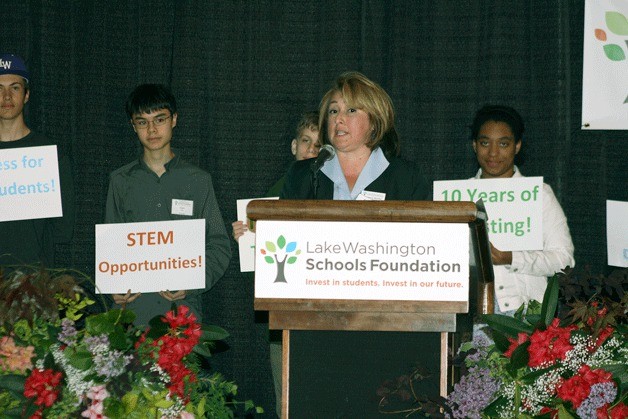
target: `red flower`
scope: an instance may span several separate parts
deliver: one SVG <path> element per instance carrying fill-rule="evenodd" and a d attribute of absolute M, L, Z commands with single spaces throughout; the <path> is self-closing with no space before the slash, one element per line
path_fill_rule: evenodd
<path fill-rule="evenodd" d="M 613 334 L 614 330 L 611 326 L 608 326 L 601 330 L 600 330 L 599 334 L 595 343 L 595 347 L 593 348 L 592 349 L 592 353 L 593 352 L 605 342 L 607 338 Z"/>
<path fill-rule="evenodd" d="M 528 347 L 529 357 L 528 366 L 533 367 L 546 366 L 554 364 L 558 360 L 563 360 L 567 352 L 574 347 L 569 342 L 571 331 L 576 330 L 578 326 L 572 325 L 563 328 L 559 327 L 559 319 L 555 318 L 546 330 L 536 330 L 530 337 L 530 346 Z"/>
<path fill-rule="evenodd" d="M 34 369 L 26 380 L 24 388 L 24 396 L 28 398 L 36 398 L 35 403 L 36 405 L 49 407 L 52 406 L 58 397 L 59 391 L 56 387 L 60 384 L 62 377 L 62 373 L 48 369 L 44 370 Z"/>
<path fill-rule="evenodd" d="M 179 306 L 176 314 L 172 311 L 167 312 L 162 320 L 169 324 L 170 328 L 167 334 L 152 342 L 152 346 L 158 347 L 157 364 L 170 376 L 170 384 L 168 387 L 171 394 L 176 394 L 185 400 L 185 382 L 195 382 L 196 377 L 183 363 L 183 359 L 192 352 L 193 348 L 198 344 L 202 333 L 200 324 L 196 323 L 196 316 L 191 312 L 187 306 Z"/>
<path fill-rule="evenodd" d="M 566 401 L 570 401 L 574 408 L 578 408 L 583 401 L 588 397 L 592 385 L 594 384 L 612 381 L 612 374 L 604 370 L 600 369 L 592 370 L 588 365 L 584 365 L 579 368 L 578 374 L 566 380 L 560 384 L 557 390 L 558 397 Z"/>
<path fill-rule="evenodd" d="M 529 336 L 525 333 L 524 332 L 520 332 L 516 340 L 512 338 L 508 337 L 508 340 L 512 343 L 509 347 L 505 353 L 504 351 L 504 356 L 510 358 L 515 349 L 520 345 L 528 341 L 529 340 Z"/>
<path fill-rule="evenodd" d="M 558 418 L 558 410 L 546 406 L 542 408 L 539 413 L 542 415 L 545 414 L 550 414 L 550 417 L 553 419 Z"/>
<path fill-rule="evenodd" d="M 610 414 L 610 418 L 613 419 L 624 419 L 628 417 L 628 405 L 627 405 L 622 402 L 617 405 L 611 409 Z"/>

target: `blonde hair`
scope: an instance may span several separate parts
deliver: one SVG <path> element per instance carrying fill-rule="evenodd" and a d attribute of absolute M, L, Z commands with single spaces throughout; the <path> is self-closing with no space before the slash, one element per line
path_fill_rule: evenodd
<path fill-rule="evenodd" d="M 399 154 L 399 142 L 394 125 L 394 110 L 391 98 L 382 87 L 359 72 L 351 71 L 342 74 L 338 77 L 330 90 L 326 93 L 321 101 L 319 115 L 319 136 L 324 144 L 329 144 L 329 140 L 327 131 L 328 109 L 333 95 L 339 92 L 348 106 L 362 110 L 368 114 L 369 120 L 373 127 L 373 131 L 367 145 L 371 150 L 381 146 L 387 157 Z"/>

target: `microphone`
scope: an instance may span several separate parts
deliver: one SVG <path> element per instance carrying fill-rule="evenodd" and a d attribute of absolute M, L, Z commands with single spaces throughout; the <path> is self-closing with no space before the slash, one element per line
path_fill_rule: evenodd
<path fill-rule="evenodd" d="M 330 160 L 335 156 L 336 152 L 333 146 L 329 145 L 330 144 L 326 144 L 322 146 L 322 147 L 315 161 L 311 165 L 311 169 L 314 173 L 318 172 L 323 165 L 329 160 Z"/>

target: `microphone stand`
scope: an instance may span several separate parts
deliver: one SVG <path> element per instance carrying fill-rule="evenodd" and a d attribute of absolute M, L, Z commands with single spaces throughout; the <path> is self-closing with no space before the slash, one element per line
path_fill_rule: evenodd
<path fill-rule="evenodd" d="M 312 167 L 312 179 L 313 195 L 313 199 L 317 199 L 317 193 L 319 184 L 318 179 L 318 174 L 319 168 L 315 168 L 315 161 Z"/>

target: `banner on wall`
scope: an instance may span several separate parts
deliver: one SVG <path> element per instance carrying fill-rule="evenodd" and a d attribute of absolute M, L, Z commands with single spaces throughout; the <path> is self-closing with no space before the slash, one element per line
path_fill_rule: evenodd
<path fill-rule="evenodd" d="M 628 223 L 625 222 L 628 217 L 628 202 L 620 201 L 607 200 L 607 241 L 608 265 L 620 267 L 628 267 Z"/>
<path fill-rule="evenodd" d="M 628 0 L 586 0 L 585 5 L 583 73 L 582 128 L 594 130 L 628 130 Z"/>

